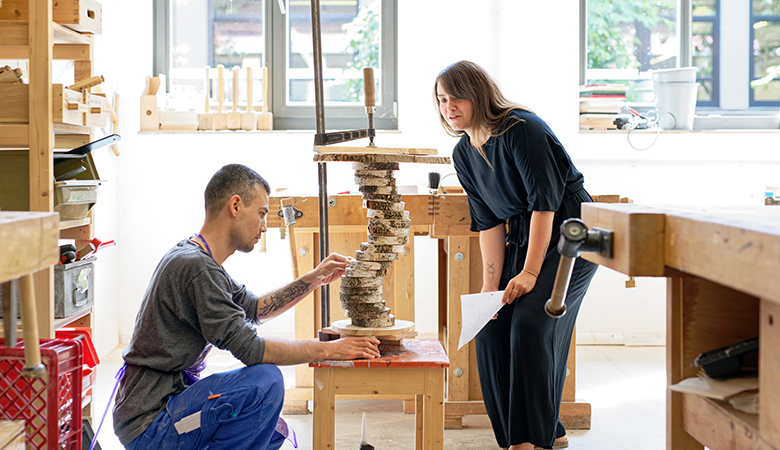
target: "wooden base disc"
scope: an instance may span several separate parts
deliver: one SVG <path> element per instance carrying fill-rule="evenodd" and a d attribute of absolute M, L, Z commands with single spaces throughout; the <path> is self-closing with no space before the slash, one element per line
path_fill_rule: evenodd
<path fill-rule="evenodd" d="M 336 321 L 332 323 L 331 328 L 336 332 L 344 336 L 400 336 L 404 337 L 408 334 L 412 334 L 416 335 L 414 328 L 415 324 L 411 321 L 396 319 L 394 325 L 389 327 L 359 327 L 352 325 L 350 319 Z"/>

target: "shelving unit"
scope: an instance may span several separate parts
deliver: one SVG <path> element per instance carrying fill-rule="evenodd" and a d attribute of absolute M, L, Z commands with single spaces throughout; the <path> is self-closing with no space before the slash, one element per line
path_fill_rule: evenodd
<path fill-rule="evenodd" d="M 108 107 L 104 96 L 87 92 L 70 91 L 52 83 L 52 60 L 68 60 L 73 62 L 75 83 L 92 77 L 93 47 L 93 35 L 80 33 L 53 21 L 53 0 L 7 0 L 0 3 L 0 60 L 28 59 L 28 85 L 1 85 L 8 90 L 13 90 L 22 98 L 27 97 L 26 106 L 21 99 L 12 111 L 5 110 L 0 123 L 0 163 L 4 149 L 29 149 L 29 211 L 54 212 L 54 173 L 53 156 L 56 148 L 66 150 L 94 141 L 94 126 L 102 126 L 102 119 L 108 116 Z M 49 267 L 34 274 L 35 283 L 37 318 L 40 338 L 55 338 L 55 329 L 67 326 L 92 327 L 94 307 L 63 319 L 54 319 L 54 269 Z M 91 215 L 83 219 L 60 221 L 59 239 L 74 239 L 78 249 L 93 237 L 93 223 Z M 85 417 L 90 417 L 90 407 L 86 406 Z"/>

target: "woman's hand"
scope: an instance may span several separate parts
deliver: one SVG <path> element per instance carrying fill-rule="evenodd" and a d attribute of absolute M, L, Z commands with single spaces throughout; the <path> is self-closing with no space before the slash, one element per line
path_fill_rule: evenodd
<path fill-rule="evenodd" d="M 332 253 L 326 258 L 311 272 L 317 284 L 314 286 L 321 286 L 332 282 L 344 275 L 346 270 L 350 265 L 350 258 L 344 256 L 336 253 Z"/>
<path fill-rule="evenodd" d="M 509 281 L 503 295 L 502 300 L 502 304 L 511 304 L 514 300 L 531 291 L 535 287 L 536 277 L 526 271 L 521 271 L 520 273 Z"/>

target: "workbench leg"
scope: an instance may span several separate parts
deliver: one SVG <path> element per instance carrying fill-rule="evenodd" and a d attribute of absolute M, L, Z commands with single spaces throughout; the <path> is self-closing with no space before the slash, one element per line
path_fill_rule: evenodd
<path fill-rule="evenodd" d="M 685 378 L 684 371 L 689 363 L 685 363 L 683 354 L 685 335 L 683 279 L 675 276 L 675 278 L 667 278 L 667 352 L 667 387 L 675 384 Z M 703 446 L 687 433 L 683 428 L 682 393 L 674 392 L 667 388 L 666 393 L 666 450 L 702 450 Z"/>
<path fill-rule="evenodd" d="M 427 450 L 439 450 L 443 449 L 444 418 L 444 371 L 440 368 L 432 368 L 425 371 L 425 397 L 423 427 L 424 443 L 423 448 Z"/>
<path fill-rule="evenodd" d="M 416 424 L 415 433 L 415 450 L 422 450 L 423 446 L 424 434 L 424 406 L 425 394 L 417 394 L 415 397 L 415 401 L 414 403 L 416 407 L 415 414 L 415 420 Z"/>
<path fill-rule="evenodd" d="M 16 300 L 18 288 L 15 279 L 2 284 L 3 316 L 5 347 L 15 347 L 17 340 L 17 329 L 18 309 Z"/>
<path fill-rule="evenodd" d="M 321 449 L 334 450 L 335 446 L 335 372 L 333 368 L 314 368 L 314 375 L 313 414 L 313 428 L 312 432 L 313 436 L 313 449 Z"/>
<path fill-rule="evenodd" d="M 318 290 L 310 294 L 294 307 L 295 325 L 295 339 L 299 341 L 308 341 L 316 337 L 315 320 L 315 302 L 319 302 Z M 298 273 L 307 273 L 314 268 L 316 252 L 314 250 L 315 233 L 296 231 L 296 250 L 291 255 L 293 263 L 297 265 Z M 282 414 L 308 414 L 308 400 L 299 398 L 302 392 L 293 392 L 289 389 L 284 401 Z M 295 386 L 296 390 L 311 389 L 312 384 L 312 369 L 305 364 L 295 365 Z M 301 255 L 300 249 L 305 247 L 307 250 L 306 255 Z"/>
<path fill-rule="evenodd" d="M 759 430 L 762 436 L 769 442 L 780 442 L 780 396 L 780 392 L 777 388 L 780 384 L 780 351 L 778 351 L 777 344 L 780 340 L 780 305 L 767 299 L 762 299 L 760 303 L 759 366 L 759 393 L 760 397 L 759 406 Z"/>
<path fill-rule="evenodd" d="M 462 324 L 460 295 L 469 294 L 470 280 L 471 276 L 470 269 L 471 254 L 469 237 L 450 236 L 447 241 L 447 254 L 448 286 L 447 290 L 448 300 L 448 328 L 447 351 L 450 362 L 448 370 L 447 397 L 448 402 L 469 401 L 469 378 L 470 374 L 469 365 L 469 348 L 472 343 L 458 351 L 458 345 Z M 459 417 L 449 416 L 448 425 L 455 425 L 458 429 L 462 423 Z"/>

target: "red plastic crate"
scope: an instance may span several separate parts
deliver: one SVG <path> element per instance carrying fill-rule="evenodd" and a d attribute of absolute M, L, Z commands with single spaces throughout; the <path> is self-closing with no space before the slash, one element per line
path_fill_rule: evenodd
<path fill-rule="evenodd" d="M 83 350 L 81 341 L 63 339 L 41 340 L 40 346 L 42 363 L 46 366 L 46 376 L 36 379 L 30 379 L 20 376 L 24 363 L 24 350 L 22 341 L 14 348 L 4 348 L 4 340 L 0 338 L 0 401 L 0 420 L 26 420 L 25 433 L 27 448 L 54 450 L 58 449 L 81 450 L 82 422 L 81 410 Z"/>

